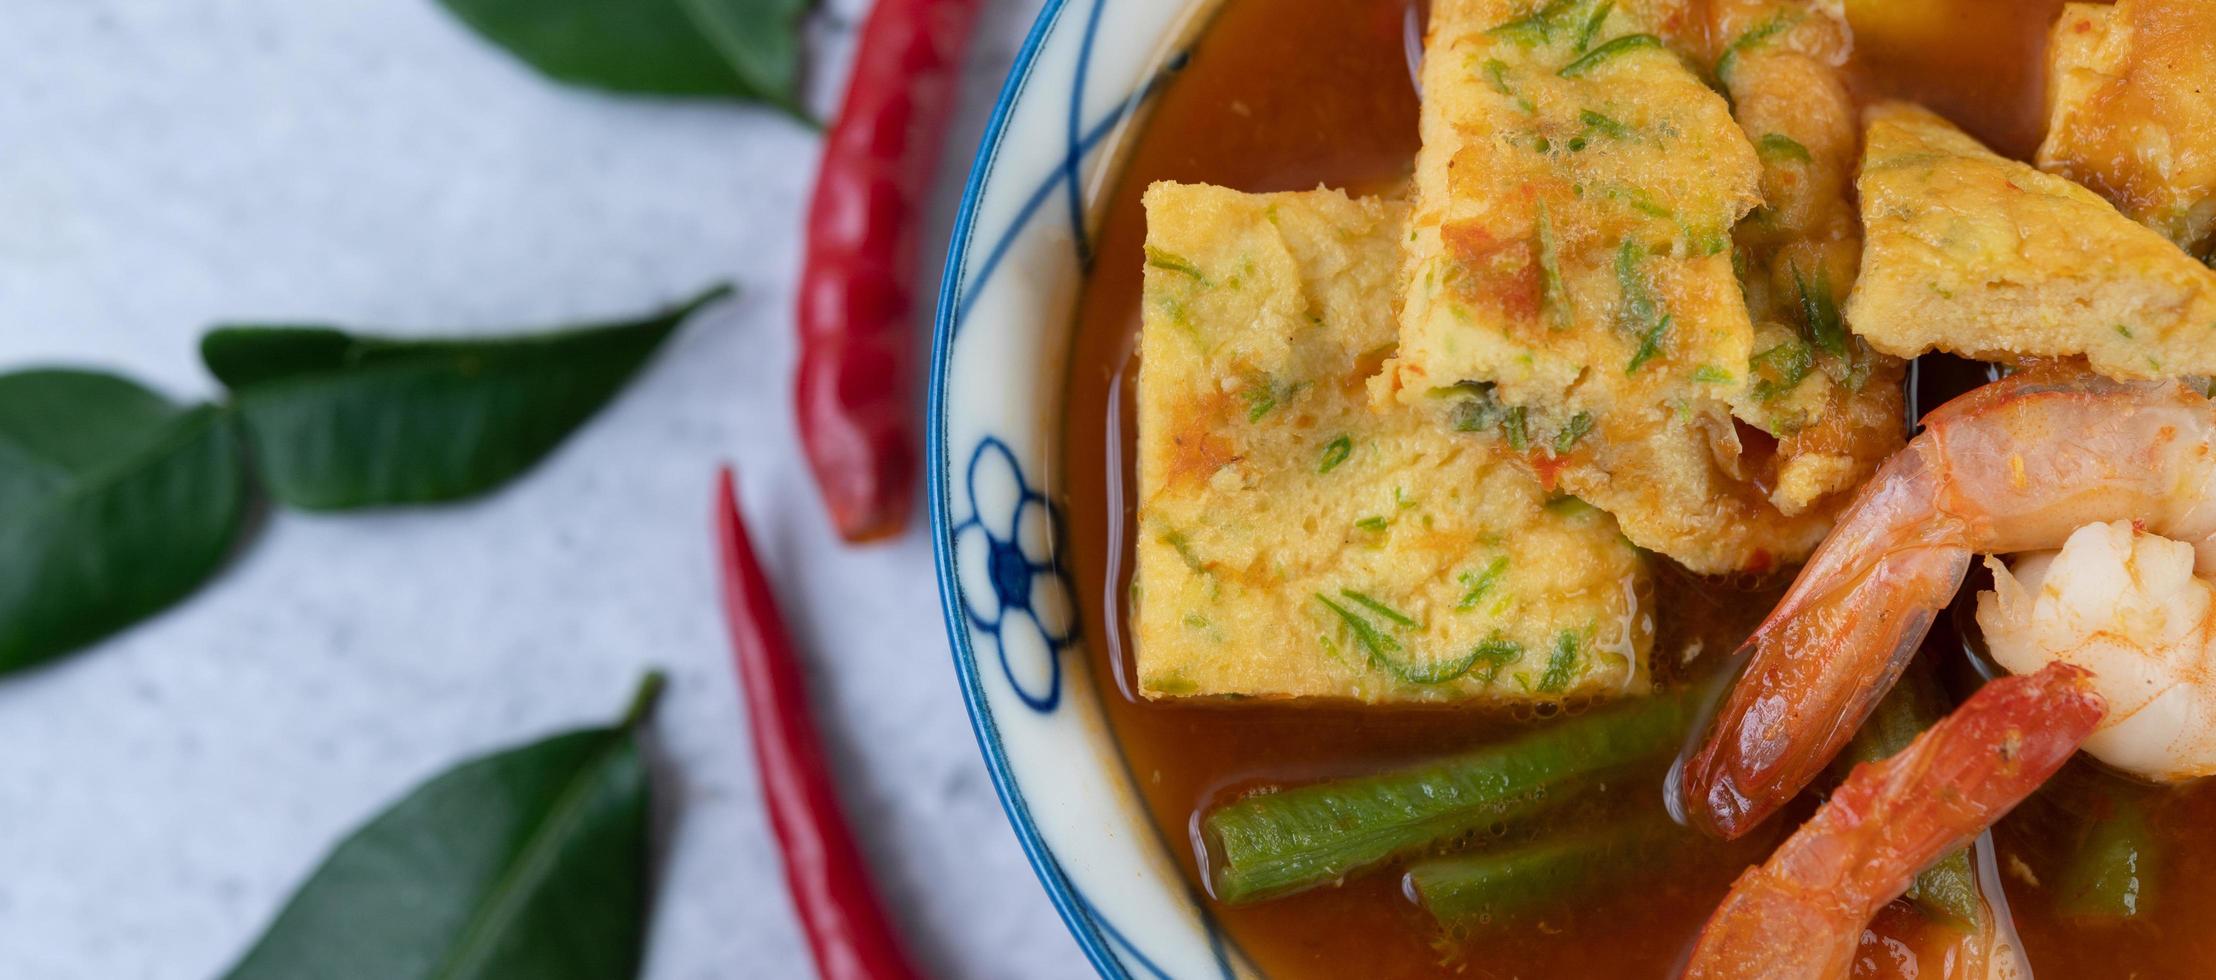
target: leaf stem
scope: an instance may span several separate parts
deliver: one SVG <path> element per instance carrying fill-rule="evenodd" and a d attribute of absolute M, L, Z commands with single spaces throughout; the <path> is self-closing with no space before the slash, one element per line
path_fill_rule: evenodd
<path fill-rule="evenodd" d="M 667 686 L 667 676 L 661 669 L 652 669 L 644 676 L 632 698 L 621 722 L 621 727 L 628 730 L 637 729 L 651 719 L 662 694 Z"/>
<path fill-rule="evenodd" d="M 666 315 L 687 317 L 705 307 L 737 295 L 737 288 L 727 280 L 715 284 L 693 298 L 671 309 Z"/>

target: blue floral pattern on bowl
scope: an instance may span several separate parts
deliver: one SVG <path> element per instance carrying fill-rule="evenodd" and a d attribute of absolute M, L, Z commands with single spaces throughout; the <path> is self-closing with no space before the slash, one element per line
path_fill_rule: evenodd
<path fill-rule="evenodd" d="M 1001 439 L 989 437 L 979 443 L 970 457 L 966 482 L 969 516 L 952 528 L 957 565 L 965 577 L 961 588 L 962 606 L 974 630 L 992 637 L 1002 672 L 1018 696 L 1036 712 L 1053 712 L 1060 701 L 1062 672 L 1061 653 L 1075 641 L 1076 603 L 1069 577 L 1059 565 L 1059 556 L 1067 551 L 1062 511 L 1026 478 L 1013 451 Z M 983 582 L 969 581 L 982 571 Z"/>

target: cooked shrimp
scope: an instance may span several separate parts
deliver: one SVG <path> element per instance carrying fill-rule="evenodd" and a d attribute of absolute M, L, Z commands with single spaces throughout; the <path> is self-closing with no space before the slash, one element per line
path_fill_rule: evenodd
<path fill-rule="evenodd" d="M 2057 660 L 2091 670 L 2112 712 L 2085 745 L 2087 752 L 2115 767 L 2157 782 L 2174 782 L 2216 773 L 2216 585 L 2195 576 L 2193 548 L 2117 522 L 2085 526 L 2071 535 L 2059 553 L 2024 557 L 2010 568 L 1991 558 L 1996 589 L 1979 594 L 1977 617 L 1994 660 L 2013 673 L 2027 673 Z"/>
<path fill-rule="evenodd" d="M 1726 838 L 1744 833 L 1797 793 L 1851 738 L 1959 587 L 1973 554 L 2056 549 L 2078 526 L 2118 518 L 2134 519 L 2150 531 L 2195 544 L 2203 573 L 2216 569 L 2216 404 L 2174 381 L 2126 382 L 2038 370 L 2005 378 L 1964 395 L 1928 415 L 1923 431 L 1866 483 L 1773 612 L 1741 648 L 1748 665 L 1697 748 L 1676 774 L 1688 820 Z"/>
<path fill-rule="evenodd" d="M 1888 902 L 1904 892 L 1918 871 L 1976 837 L 2060 768 L 2100 721 L 2105 709 L 2086 670 L 2056 662 L 2031 675 L 1994 680 L 1898 754 L 1856 768 L 1828 801 L 1762 865 L 1745 871 L 1704 927 L 1684 975 L 1709 980 L 1846 977 L 1866 923 Z"/>

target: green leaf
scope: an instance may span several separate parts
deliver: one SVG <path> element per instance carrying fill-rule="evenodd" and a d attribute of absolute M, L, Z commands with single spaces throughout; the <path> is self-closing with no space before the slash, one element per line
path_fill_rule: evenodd
<path fill-rule="evenodd" d="M 1543 693 L 1558 693 L 1566 689 L 1572 679 L 1577 666 L 1578 638 L 1574 633 L 1565 630 L 1558 635 L 1556 644 L 1543 674 L 1537 685 L 1537 690 Z"/>
<path fill-rule="evenodd" d="M 1637 132 L 1624 123 L 1606 115 L 1590 109 L 1580 111 L 1580 121 L 1588 128 L 1614 140 L 1623 141 L 1637 138 Z"/>
<path fill-rule="evenodd" d="M 642 319 L 510 338 L 458 340 L 400 340 L 352 335 L 325 327 L 220 327 L 203 339 L 202 354 L 209 369 L 232 390 L 264 478 L 276 499 L 298 508 L 328 510 L 457 500 L 491 490 L 534 465 L 614 396 L 669 334 L 697 309 L 730 293 L 719 287 L 680 307 Z"/>
<path fill-rule="evenodd" d="M 0 673 L 33 666 L 97 641 L 178 601 L 205 581 L 224 560 L 241 526 L 247 492 L 237 434 L 225 415 L 211 406 L 179 407 L 135 383 L 111 375 L 69 370 L 36 370 L 0 375 Z"/>
<path fill-rule="evenodd" d="M 1795 389 L 1808 375 L 1814 363 L 1813 350 L 1800 341 L 1788 340 L 1753 355 L 1749 360 L 1750 372 L 1757 379 L 1751 394 L 1759 401 L 1770 401 Z"/>
<path fill-rule="evenodd" d="M 1571 416 L 1558 432 L 1554 444 L 1555 455 L 1566 454 L 1586 435 L 1591 431 L 1594 425 L 1594 419 L 1591 413 L 1586 411 L 1579 411 Z"/>
<path fill-rule="evenodd" d="M 1366 619 L 1318 592 L 1314 597 L 1352 631 L 1358 641 L 1374 660 L 1402 650 L 1401 644 L 1389 634 L 1379 630 Z"/>
<path fill-rule="evenodd" d="M 1545 200 L 1540 198 L 1536 203 L 1535 219 L 1539 262 L 1542 275 L 1542 300 L 1550 319 L 1549 326 L 1554 329 L 1567 329 L 1574 325 L 1574 312 L 1560 271 L 1557 239 Z"/>
<path fill-rule="evenodd" d="M 1462 396 L 1449 410 L 1448 419 L 1450 425 L 1456 432 L 1483 432 L 1497 429 L 1505 419 L 1508 409 L 1498 400 L 1493 383 L 1467 381 L 1435 391 L 1444 393 L 1441 397 Z"/>
<path fill-rule="evenodd" d="M 1788 11 L 1779 13 L 1733 40 L 1718 59 L 1714 70 L 1717 79 L 1728 84 L 1740 57 L 1746 52 L 1762 46 L 1774 37 L 1793 26 L 1799 19 L 1796 14 Z"/>
<path fill-rule="evenodd" d="M 1567 64 L 1556 73 L 1562 78 L 1583 77 L 1616 58 L 1634 51 L 1645 49 L 1666 50 L 1658 38 L 1650 34 L 1635 34 L 1616 38 L 1591 50 Z"/>
<path fill-rule="evenodd" d="M 1464 610 L 1472 608 L 1498 582 L 1508 569 L 1510 560 L 1506 555 L 1494 557 L 1480 573 L 1463 573 L 1458 579 L 1466 586 L 1466 591 L 1456 604 L 1454 608 Z"/>
<path fill-rule="evenodd" d="M 1573 44 L 1573 50 L 1579 54 L 1588 50 L 1592 41 L 1606 20 L 1613 7 L 1614 0 L 1604 0 L 1594 7 L 1584 22 Z"/>
<path fill-rule="evenodd" d="M 1350 456 L 1353 448 L 1351 438 L 1346 435 L 1340 435 L 1329 442 L 1323 450 L 1319 464 L 1318 473 L 1328 473 L 1346 461 Z"/>
<path fill-rule="evenodd" d="M 1642 335 L 1633 355 L 1627 363 L 1625 373 L 1630 374 L 1635 372 L 1660 352 L 1666 335 L 1673 323 L 1673 315 L 1665 314 Z"/>
<path fill-rule="evenodd" d="M 1351 589 L 1340 589 L 1341 595 L 1389 621 L 1401 626 L 1414 628 L 1419 625 L 1415 620 L 1368 595 Z"/>
<path fill-rule="evenodd" d="M 1815 346 L 1834 355 L 1846 355 L 1848 335 L 1837 307 L 1826 269 L 1818 265 L 1814 279 L 1805 278 L 1797 265 L 1792 265 L 1790 272 L 1798 293 L 1808 337 Z"/>
<path fill-rule="evenodd" d="M 636 976 L 642 954 L 648 886 L 649 783 L 636 732 L 661 678 L 649 676 L 630 716 L 621 725 L 570 732 L 464 763 L 424 784 L 340 843 L 286 905 L 266 932 L 226 976 L 232 980 L 395 980 L 529 977 L 538 980 L 628 980 Z"/>
<path fill-rule="evenodd" d="M 680 0 L 684 9 L 755 97 L 799 113 L 797 87 L 801 50 L 798 23 L 809 6 L 808 0 Z"/>
<path fill-rule="evenodd" d="M 1552 0 L 1544 6 L 1526 15 L 1488 29 L 1486 33 L 1490 36 L 1511 39 L 1526 47 L 1551 40 L 1554 31 L 1562 25 L 1562 21 L 1575 12 L 1580 0 Z"/>
<path fill-rule="evenodd" d="M 1153 245 L 1149 244 L 1143 247 L 1147 260 L 1147 265 L 1184 275 L 1194 280 L 1206 284 L 1206 275 L 1188 260 Z"/>
<path fill-rule="evenodd" d="M 1775 132 L 1764 135 L 1756 144 L 1758 155 L 1765 160 L 1782 160 L 1806 163 L 1812 163 L 1812 156 L 1806 146 L 1784 134 Z"/>
<path fill-rule="evenodd" d="M 762 101 L 798 114 L 799 21 L 807 0 L 439 0 L 448 9 L 477 32 L 546 75 L 562 82 L 615 91 L 656 95 L 726 97 Z"/>
<path fill-rule="evenodd" d="M 1618 314 L 1618 327 L 1633 336 L 1645 336 L 1662 315 L 1661 305 L 1640 269 L 1644 253 L 1636 241 L 1628 238 L 1623 241 L 1615 261 L 1614 269 L 1623 298 Z"/>

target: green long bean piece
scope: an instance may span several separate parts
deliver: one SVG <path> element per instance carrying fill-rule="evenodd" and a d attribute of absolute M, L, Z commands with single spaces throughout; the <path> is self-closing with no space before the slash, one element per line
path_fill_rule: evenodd
<path fill-rule="evenodd" d="M 1662 696 L 1565 720 L 1517 739 L 1400 770 L 1373 776 L 1310 785 L 1245 797 L 1207 813 L 1202 822 L 1213 895 L 1223 902 L 1240 903 L 1283 895 L 1337 880 L 1391 859 L 1417 854 L 1495 826 L 1526 819 L 1572 799 L 1593 777 L 1669 753 L 1677 746 L 1690 716 L 1686 697 Z"/>
<path fill-rule="evenodd" d="M 2148 808 L 2150 789 L 2114 784 L 2091 789 L 2081 812 L 2074 815 L 2083 823 L 2078 845 L 2065 860 L 2055 887 L 2058 910 L 2072 918 L 2111 921 L 2130 920 L 2147 914 L 2154 898 L 2152 876 L 2160 865 Z"/>
<path fill-rule="evenodd" d="M 1642 867 L 1641 854 L 1662 840 L 1669 826 L 1663 821 L 1655 820 L 1598 834 L 1588 834 L 1542 842 L 1497 853 L 1474 853 L 1425 861 L 1411 866 L 1407 873 L 1408 887 L 1441 925 L 1453 929 L 1505 925 L 1533 913 L 1563 907 L 1601 884 L 1628 876 Z"/>
<path fill-rule="evenodd" d="M 1966 847 L 1951 853 L 1919 874 L 1904 895 L 1926 913 L 1949 921 L 1964 928 L 1974 928 L 1987 913 L 1979 886 L 1970 848 Z"/>
<path fill-rule="evenodd" d="M 1897 684 L 1887 693 L 1849 745 L 1848 756 L 1854 763 L 1875 762 L 1895 755 L 1945 714 L 1944 699 L 1931 672 L 1920 661 L 1911 663 Z M 1972 929 L 1983 917 L 1985 908 L 1968 847 L 1949 854 L 1917 876 L 1905 896 L 1925 913 Z"/>

